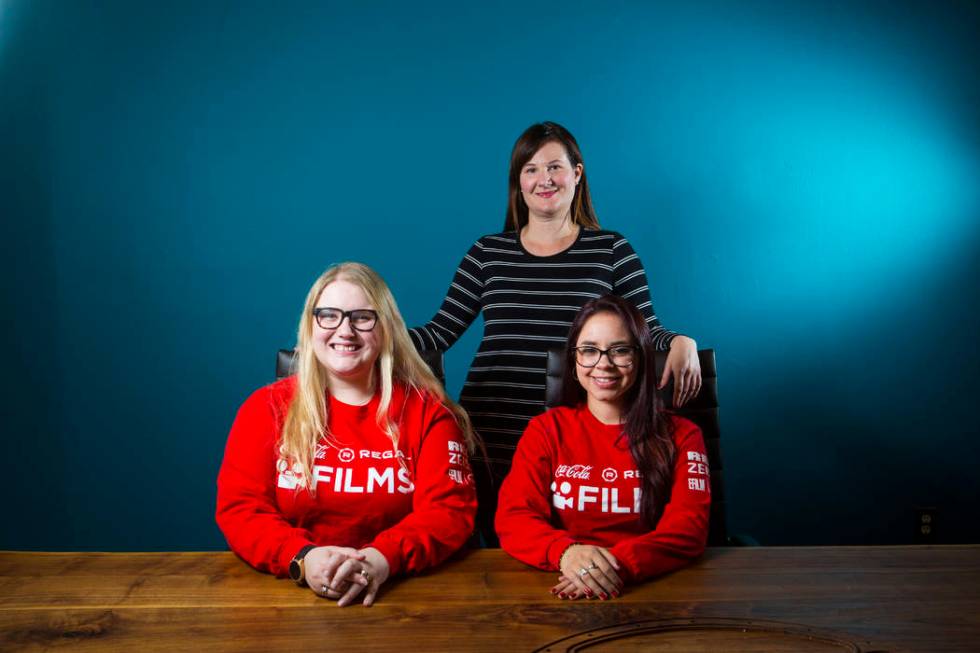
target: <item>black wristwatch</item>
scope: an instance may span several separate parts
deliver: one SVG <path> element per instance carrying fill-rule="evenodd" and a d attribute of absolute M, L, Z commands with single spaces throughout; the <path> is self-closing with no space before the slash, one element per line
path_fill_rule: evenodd
<path fill-rule="evenodd" d="M 304 562 L 305 556 L 313 549 L 317 547 L 315 545 L 309 544 L 299 550 L 295 557 L 291 561 L 289 565 L 289 577 L 301 586 L 305 583 L 305 567 Z"/>

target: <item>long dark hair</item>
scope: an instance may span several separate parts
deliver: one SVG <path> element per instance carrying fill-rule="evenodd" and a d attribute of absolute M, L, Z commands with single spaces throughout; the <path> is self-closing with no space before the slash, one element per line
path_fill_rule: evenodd
<path fill-rule="evenodd" d="M 556 142 L 562 145 L 573 167 L 582 164 L 583 170 L 572 201 L 571 216 L 574 223 L 586 228 L 599 229 L 599 224 L 593 207 L 582 155 L 576 140 L 568 130 L 555 122 L 543 122 L 529 126 L 515 142 L 511 156 L 509 178 L 508 204 L 503 231 L 518 231 L 529 222 L 529 211 L 520 191 L 520 176 L 522 168 L 542 146 L 549 142 Z"/>
<path fill-rule="evenodd" d="M 621 319 L 640 351 L 635 363 L 635 380 L 624 396 L 626 411 L 621 438 L 627 438 L 633 459 L 641 475 L 641 517 L 645 526 L 652 529 L 660 518 L 663 508 L 670 498 L 675 452 L 673 441 L 673 423 L 663 412 L 656 392 L 655 349 L 644 317 L 632 304 L 618 296 L 607 295 L 587 302 L 576 315 L 568 335 L 566 363 L 562 383 L 562 405 L 575 407 L 586 400 L 586 392 L 577 379 L 574 347 L 587 320 L 597 313 L 612 313 Z"/>

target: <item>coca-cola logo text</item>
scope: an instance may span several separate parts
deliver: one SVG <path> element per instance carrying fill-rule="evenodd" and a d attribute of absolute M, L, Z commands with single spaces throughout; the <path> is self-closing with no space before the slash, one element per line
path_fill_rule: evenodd
<path fill-rule="evenodd" d="M 572 478 L 576 479 L 589 480 L 591 475 L 592 465 L 584 465 L 578 464 L 576 465 L 560 465 L 555 472 L 554 477 L 557 478 Z"/>

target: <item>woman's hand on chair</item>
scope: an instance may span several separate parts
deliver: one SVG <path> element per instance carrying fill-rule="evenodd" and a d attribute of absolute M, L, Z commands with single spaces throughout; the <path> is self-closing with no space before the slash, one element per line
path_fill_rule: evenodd
<path fill-rule="evenodd" d="M 675 408 L 679 408 L 699 394 L 702 381 L 700 363 L 698 356 L 696 342 L 687 336 L 677 335 L 671 342 L 670 348 L 658 388 L 663 389 L 672 376 L 674 381 L 674 391 L 673 404 Z"/>

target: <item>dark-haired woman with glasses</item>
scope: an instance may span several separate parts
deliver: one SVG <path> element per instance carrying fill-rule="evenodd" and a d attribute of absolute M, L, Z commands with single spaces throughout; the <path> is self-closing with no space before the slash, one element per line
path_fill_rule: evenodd
<path fill-rule="evenodd" d="M 607 296 L 587 302 L 574 319 L 567 343 L 568 358 L 563 383 L 563 405 L 532 419 L 519 443 L 510 473 L 501 487 L 495 525 L 503 548 L 517 559 L 541 569 L 561 572 L 552 592 L 562 599 L 618 597 L 624 586 L 678 568 L 702 553 L 707 537 L 710 502 L 709 472 L 703 439 L 697 426 L 685 419 L 662 412 L 655 399 L 654 349 L 642 314 L 623 298 Z"/>
<path fill-rule="evenodd" d="M 466 413 L 446 397 L 441 385 L 416 352 L 388 287 L 373 270 L 358 263 L 346 263 L 328 269 L 310 288 L 300 321 L 297 350 L 297 374 L 256 391 L 242 406 L 231 429 L 219 475 L 216 519 L 232 550 L 255 568 L 290 578 L 343 607 L 357 599 L 372 605 L 380 587 L 391 574 L 418 572 L 443 561 L 470 537 L 476 509 L 474 482 L 467 459 L 475 441 Z"/>

